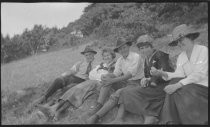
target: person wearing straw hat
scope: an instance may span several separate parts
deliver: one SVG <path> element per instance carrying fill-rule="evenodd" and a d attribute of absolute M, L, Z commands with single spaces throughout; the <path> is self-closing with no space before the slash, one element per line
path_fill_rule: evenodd
<path fill-rule="evenodd" d="M 114 51 L 110 48 L 104 48 L 101 54 L 103 61 L 93 69 L 90 71 L 89 76 L 89 80 L 87 80 L 73 87 L 64 93 L 53 106 L 50 102 L 44 105 L 39 105 L 39 109 L 44 113 L 44 115 L 53 120 L 56 121 L 59 119 L 59 115 L 63 112 L 64 112 L 71 107 L 74 109 L 76 109 L 80 107 L 89 96 L 93 94 L 100 89 L 101 85 L 100 80 L 101 82 L 101 76 L 104 74 L 111 73 L 113 72 L 116 61 L 115 59 L 116 55 Z"/>
<path fill-rule="evenodd" d="M 162 78 L 158 76 L 152 75 L 150 73 L 151 68 L 155 68 L 163 70 L 172 72 L 173 70 L 171 66 L 170 68 L 169 61 L 169 55 L 165 53 L 158 50 L 154 49 L 153 45 L 154 39 L 150 36 L 146 34 L 141 36 L 137 39 L 137 41 L 136 45 L 139 50 L 140 54 L 141 54 L 145 57 L 144 66 L 144 76 L 139 83 L 140 87 L 135 87 L 123 90 L 119 99 L 120 107 L 118 111 L 117 117 L 115 119 L 112 123 L 122 123 L 125 112 L 125 111 L 138 115 L 143 116 L 144 120 L 144 124 L 152 124 L 156 123 L 164 102 L 165 93 L 163 89 L 168 83 L 169 82 L 163 80 Z"/>
<path fill-rule="evenodd" d="M 130 51 L 130 47 L 133 43 L 124 38 L 119 38 L 117 41 L 116 48 L 115 46 L 114 51 L 120 54 L 122 56 L 117 60 L 113 74 L 109 74 L 102 77 L 102 81 L 104 85 L 102 86 L 97 103 L 98 103 L 99 107 L 98 108 L 96 104 L 96 108 L 91 110 L 89 114 L 91 117 L 85 121 L 89 124 L 95 123 L 98 120 L 114 107 L 119 104 L 118 103 L 118 99 L 122 90 L 132 87 L 137 86 L 140 81 L 143 77 L 144 76 L 143 67 L 143 58 L 137 53 L 132 52 Z M 106 99 L 111 88 L 112 88 L 117 91 L 110 96 L 109 100 L 105 103 L 105 99 Z"/>
<path fill-rule="evenodd" d="M 160 119 L 160 124 L 208 124 L 208 47 L 197 44 L 194 40 L 198 37 L 200 33 L 195 31 L 191 31 L 185 23 L 174 28 L 172 32 L 173 41 L 169 43 L 169 46 L 178 46 L 182 51 L 177 58 L 176 69 L 173 73 L 153 68 L 154 69 L 150 72 L 155 75 L 162 76 L 164 80 L 170 80 L 170 83 L 163 89 L 167 93 L 164 105 L 161 112 Z"/>
<path fill-rule="evenodd" d="M 118 99 L 122 90 L 130 87 L 134 87 L 137 86 L 140 81 L 143 77 L 144 76 L 143 69 L 143 60 L 141 56 L 137 53 L 132 52 L 130 51 L 130 47 L 133 43 L 124 38 L 119 38 L 117 41 L 116 48 L 115 46 L 114 51 L 120 54 L 121 56 L 117 61 L 115 65 L 115 69 L 113 73 L 110 73 L 102 77 L 102 83 L 103 85 L 100 90 L 99 98 L 98 98 L 96 106 L 86 114 L 92 117 L 86 120 L 86 123 L 91 124 L 95 123 L 98 120 L 114 107 L 118 104 Z M 112 87 L 115 91 L 110 97 L 108 101 L 105 103 L 106 98 L 107 98 Z"/>
<path fill-rule="evenodd" d="M 93 50 L 90 46 L 86 46 L 85 49 L 80 53 L 86 58 L 82 61 L 80 61 L 73 65 L 69 72 L 66 72 L 61 75 L 62 76 L 58 78 L 54 80 L 54 81 L 47 91 L 46 90 L 46 94 L 37 101 L 36 103 L 40 104 L 47 101 L 48 98 L 55 93 L 58 89 L 62 89 L 67 86 L 70 85 L 72 85 L 72 87 L 77 84 L 86 81 L 88 78 L 89 72 L 92 70 L 93 66 L 94 57 L 97 52 Z"/>

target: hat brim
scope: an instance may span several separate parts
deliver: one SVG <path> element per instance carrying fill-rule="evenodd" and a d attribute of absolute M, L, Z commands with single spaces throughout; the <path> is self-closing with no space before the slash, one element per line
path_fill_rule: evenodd
<path fill-rule="evenodd" d="M 148 45 L 153 45 L 149 42 L 144 42 L 140 43 L 137 43 L 136 45 L 138 48 L 141 47 Z"/>
<path fill-rule="evenodd" d="M 97 54 L 97 52 L 95 51 L 88 51 L 84 52 L 85 51 L 81 52 L 82 55 L 83 53 L 83 55 L 88 52 L 93 52 L 91 53 Z"/>
<path fill-rule="evenodd" d="M 194 40 L 199 37 L 200 33 L 198 32 L 194 32 L 196 33 L 191 33 L 185 36 L 192 39 L 193 40 Z"/>
<path fill-rule="evenodd" d="M 114 47 L 114 52 L 118 52 L 118 49 L 122 46 L 126 44 L 128 44 L 130 47 L 132 44 L 132 42 L 130 41 L 123 43 L 115 48 Z"/>
<path fill-rule="evenodd" d="M 201 34 L 198 32 L 194 32 L 196 33 L 190 33 L 184 36 L 190 38 L 193 40 L 195 40 L 197 38 L 199 38 L 197 37 Z M 176 46 L 178 45 L 178 41 L 176 41 L 180 38 L 176 38 L 178 39 L 172 41 L 172 42 L 167 45 L 169 46 L 173 46 L 171 47 Z"/>

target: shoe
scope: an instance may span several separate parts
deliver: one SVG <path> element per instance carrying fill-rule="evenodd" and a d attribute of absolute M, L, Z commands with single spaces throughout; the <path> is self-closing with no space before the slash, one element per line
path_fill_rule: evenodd
<path fill-rule="evenodd" d="M 38 105 L 37 107 L 39 110 L 40 111 L 48 118 L 48 120 L 52 119 L 54 117 L 54 113 L 51 112 L 50 109 L 41 105 Z"/>
<path fill-rule="evenodd" d="M 158 123 L 158 119 L 157 118 L 153 116 L 150 116 L 146 118 L 144 124 L 157 124 Z"/>
<path fill-rule="evenodd" d="M 97 105 L 90 109 L 90 110 L 87 114 L 88 116 L 92 116 L 93 115 L 100 110 L 103 106 L 102 104 L 98 103 L 95 104 Z"/>
<path fill-rule="evenodd" d="M 97 122 L 99 118 L 99 116 L 95 114 L 95 115 L 92 116 L 88 119 L 87 120 L 85 123 L 88 124 L 93 124 Z"/>

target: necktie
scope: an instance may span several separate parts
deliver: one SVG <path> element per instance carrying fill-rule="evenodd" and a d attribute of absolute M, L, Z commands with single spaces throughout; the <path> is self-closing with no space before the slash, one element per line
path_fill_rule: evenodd
<path fill-rule="evenodd" d="M 85 74 L 89 75 L 89 71 L 90 72 L 92 68 L 92 64 L 91 63 L 93 62 L 89 62 L 88 66 L 87 67 L 86 73 Z"/>

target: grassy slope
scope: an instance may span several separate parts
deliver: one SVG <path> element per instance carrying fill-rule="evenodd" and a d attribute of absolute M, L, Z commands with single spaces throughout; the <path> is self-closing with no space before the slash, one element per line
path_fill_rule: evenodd
<path fill-rule="evenodd" d="M 17 61 L 1 66 L 1 71 L 2 103 L 2 112 L 3 116 L 2 123 L 5 124 L 23 124 L 27 123 L 32 124 L 32 123 L 37 124 L 43 121 L 37 120 L 36 116 L 33 115 L 33 109 L 31 109 L 30 104 L 42 94 L 53 80 L 57 77 L 62 73 L 69 69 L 75 62 L 83 58 L 80 53 L 86 45 L 81 45 L 77 50 L 71 49 L 67 49 L 35 56 L 25 59 Z M 71 121 L 72 117 L 80 116 L 83 112 L 88 110 L 91 105 L 95 102 L 96 96 L 93 96 L 93 99 L 88 100 L 82 107 L 82 108 L 77 110 L 71 115 L 65 119 L 58 123 L 62 124 L 64 123 L 68 124 L 69 123 L 82 123 L 77 119 Z M 95 57 L 95 66 L 101 62 L 101 52 L 97 49 L 98 53 Z M 108 121 L 110 122 L 113 118 L 113 111 L 106 117 L 105 117 L 103 122 L 107 123 Z M 28 113 L 27 109 L 28 110 L 32 110 L 32 113 Z M 30 122 L 30 119 L 35 119 L 34 121 Z M 135 47 L 131 49 L 136 51 Z"/>
<path fill-rule="evenodd" d="M 83 56 L 79 52 L 83 50 L 84 46 L 81 46 L 78 50 L 68 49 L 63 50 L 55 52 L 52 52 L 41 55 L 35 56 L 22 60 L 21 60 L 7 64 L 1 66 L 1 86 L 3 90 L 8 89 L 12 91 L 15 90 L 22 89 L 26 87 L 33 86 L 38 86 L 36 85 L 41 84 L 44 82 L 48 82 L 54 79 L 67 70 L 77 61 L 82 60 Z M 95 57 L 98 58 L 99 54 Z"/>
<path fill-rule="evenodd" d="M 25 59 L 17 61 L 7 64 L 1 66 L 1 81 L 2 95 L 1 93 L 2 99 L 2 111 L 3 117 L 2 124 L 19 124 L 28 123 L 32 124 L 34 122 L 28 122 L 32 115 L 24 111 L 29 108 L 28 105 L 42 93 L 41 89 L 35 86 L 46 86 L 57 77 L 62 73 L 69 69 L 75 62 L 82 59 L 82 55 L 80 55 L 80 51 L 84 50 L 85 45 L 81 45 L 77 50 L 71 49 L 67 49 L 35 56 Z M 69 114 L 69 117 L 67 117 L 63 120 L 57 123 L 61 124 L 76 123 L 81 123 L 81 121 L 77 121 L 79 120 L 74 118 L 80 115 L 89 108 L 92 102 L 93 104 L 94 99 L 90 99 L 85 102 L 84 106 L 76 111 Z M 22 99 L 17 99 L 17 94 L 8 95 L 8 93 L 19 90 L 25 88 L 30 88 L 25 91 L 28 91 L 27 95 L 20 98 Z M 102 123 L 106 123 L 112 120 L 115 114 L 116 110 L 113 112 L 111 112 L 107 115 L 105 117 Z M 207 42 L 208 38 L 208 32 L 204 32 L 198 39 L 198 41 Z M 101 61 L 100 55 L 100 51 L 96 56 L 96 65 Z M 4 96 L 5 90 L 7 94 L 7 102 L 10 102 L 5 104 L 4 101 L 5 97 Z M 40 123 L 40 119 L 35 120 L 34 124 Z M 131 49 L 136 51 L 135 47 Z M 203 28 L 207 28 L 206 26 Z M 204 45 L 208 45 L 208 43 Z"/>

